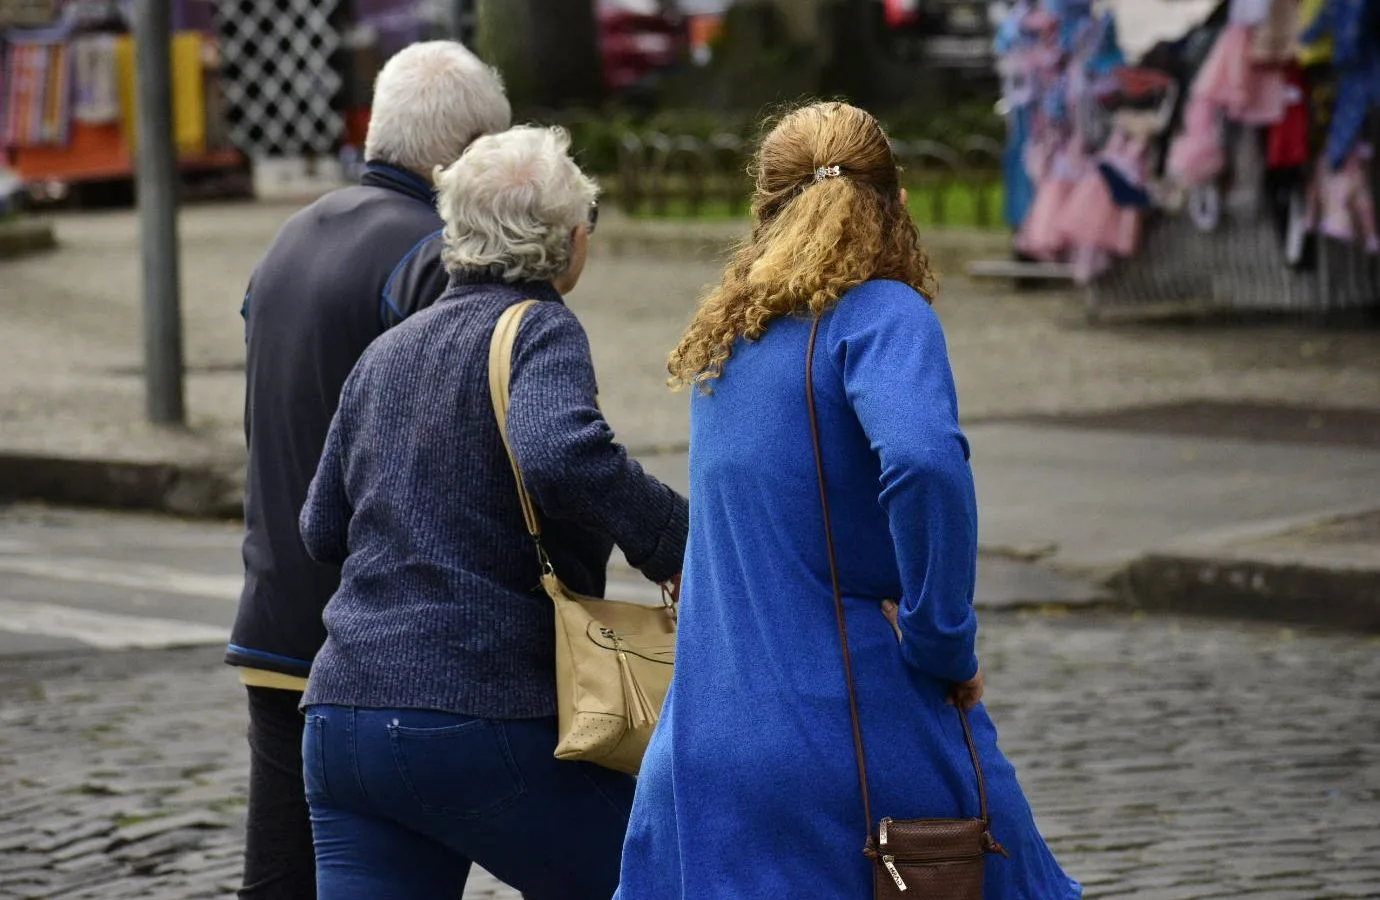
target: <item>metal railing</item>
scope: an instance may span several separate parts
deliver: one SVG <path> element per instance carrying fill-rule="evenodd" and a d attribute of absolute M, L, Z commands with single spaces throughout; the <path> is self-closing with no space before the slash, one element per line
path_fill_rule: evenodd
<path fill-rule="evenodd" d="M 615 177 L 611 186 L 617 205 L 629 214 L 697 218 L 709 215 L 740 215 L 745 213 L 752 185 L 746 171 L 751 145 L 740 136 L 722 131 L 704 139 L 691 136 L 629 132 L 620 139 Z M 999 224 L 1002 144 L 985 135 L 970 135 L 953 146 L 929 140 L 893 140 L 893 147 L 903 170 L 902 181 L 932 226 L 954 224 L 957 201 L 971 206 L 964 223 L 986 228 Z"/>

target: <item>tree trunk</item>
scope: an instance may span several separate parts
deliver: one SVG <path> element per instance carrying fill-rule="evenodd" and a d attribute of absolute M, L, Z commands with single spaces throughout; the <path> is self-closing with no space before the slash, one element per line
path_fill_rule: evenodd
<path fill-rule="evenodd" d="M 597 106 L 603 98 L 604 84 L 594 0 L 479 0 L 477 44 L 480 55 L 499 69 L 505 79 L 511 101 L 516 109 Z"/>
<path fill-rule="evenodd" d="M 792 44 L 813 44 L 821 40 L 821 9 L 824 4 L 822 0 L 770 0 L 776 8 L 786 31 L 786 37 Z"/>

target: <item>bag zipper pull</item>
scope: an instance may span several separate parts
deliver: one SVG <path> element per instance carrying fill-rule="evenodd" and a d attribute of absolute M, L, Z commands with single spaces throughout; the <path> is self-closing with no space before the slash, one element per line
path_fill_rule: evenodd
<path fill-rule="evenodd" d="M 888 829 L 891 819 L 888 817 L 881 820 L 879 824 L 879 844 L 884 847 L 888 844 Z"/>
<path fill-rule="evenodd" d="M 888 855 L 883 855 L 882 860 L 883 864 L 895 883 L 899 891 L 906 891 L 908 888 L 899 871 L 894 864 L 894 856 Z"/>

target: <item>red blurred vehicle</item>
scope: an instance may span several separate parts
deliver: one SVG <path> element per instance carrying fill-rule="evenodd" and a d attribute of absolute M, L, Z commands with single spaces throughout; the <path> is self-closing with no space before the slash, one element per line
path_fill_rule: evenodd
<path fill-rule="evenodd" d="M 684 17 L 675 11 L 675 4 L 629 0 L 601 0 L 597 6 L 605 82 L 611 93 L 624 93 L 644 85 L 659 72 L 684 62 L 688 55 L 688 31 Z"/>

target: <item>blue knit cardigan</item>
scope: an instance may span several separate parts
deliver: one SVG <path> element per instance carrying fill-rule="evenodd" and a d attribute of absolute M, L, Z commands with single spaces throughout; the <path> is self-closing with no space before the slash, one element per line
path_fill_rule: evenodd
<path fill-rule="evenodd" d="M 550 284 L 466 283 L 457 279 L 437 304 L 386 333 L 369 347 L 347 382 L 300 519 L 303 541 L 315 560 L 342 565 L 341 585 L 323 613 L 328 637 L 313 666 L 303 704 L 336 704 L 378 708 L 421 708 L 489 718 L 527 718 L 554 714 L 554 623 L 550 602 L 539 589 L 539 563 L 521 514 L 513 476 L 492 411 L 487 372 L 489 341 L 502 310 L 528 297 L 542 301 L 527 311 L 515 344 L 508 427 L 513 448 L 543 520 L 545 545 L 561 578 L 575 591 L 601 596 L 613 544 L 651 580 L 663 581 L 681 571 L 687 531 L 687 501 L 643 471 L 617 442 L 596 404 L 597 389 L 588 340 L 577 319 Z"/>

